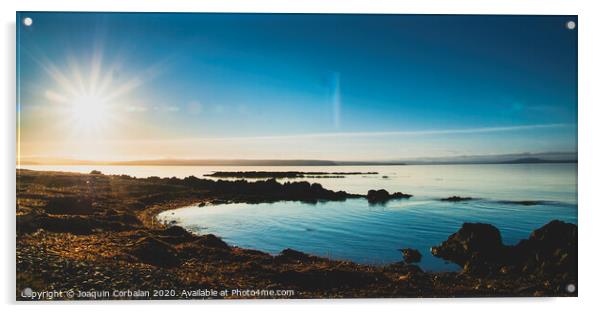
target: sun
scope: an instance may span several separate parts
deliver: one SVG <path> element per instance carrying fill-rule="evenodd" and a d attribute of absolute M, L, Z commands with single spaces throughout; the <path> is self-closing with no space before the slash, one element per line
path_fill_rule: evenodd
<path fill-rule="evenodd" d="M 69 101 L 67 111 L 68 117 L 68 121 L 76 132 L 81 132 L 81 135 L 96 135 L 105 131 L 112 118 L 109 106 L 111 105 L 100 96 L 82 95 Z"/>
<path fill-rule="evenodd" d="M 115 128 L 114 123 L 119 112 L 119 107 L 116 103 L 120 102 L 124 95 L 134 88 L 125 88 L 131 81 L 116 82 L 114 78 L 115 65 L 102 66 L 102 58 L 97 52 L 88 65 L 81 65 L 72 59 L 69 67 L 61 68 L 50 62 L 44 63 L 43 67 L 52 79 L 49 84 L 44 97 L 54 103 L 55 112 L 59 114 L 56 122 L 61 124 L 66 136 L 71 137 L 71 140 L 101 140 L 111 128 Z"/>
<path fill-rule="evenodd" d="M 109 97 L 107 93 L 97 89 L 94 93 L 87 90 L 79 90 L 71 89 L 58 92 L 46 90 L 46 98 L 53 102 L 52 117 L 51 121 L 56 125 L 60 135 L 54 139 L 60 142 L 63 149 L 71 158 L 92 160 L 99 158 L 106 158 L 115 153 L 105 142 L 113 136 L 118 135 L 123 126 L 123 122 L 120 117 L 119 102 Z"/>
<path fill-rule="evenodd" d="M 137 89 L 142 88 L 146 82 L 159 75 L 166 63 L 162 61 L 142 68 L 127 66 L 129 64 L 123 55 L 104 56 L 102 42 L 94 44 L 89 54 L 82 51 L 79 55 L 66 54 L 64 60 L 51 60 L 45 55 L 34 56 L 34 60 L 47 75 L 40 75 L 39 90 L 40 112 L 44 127 L 48 127 L 48 133 L 61 155 L 76 159 L 91 159 L 110 158 L 120 152 L 115 143 L 122 141 L 130 135 L 132 131 L 138 131 L 138 127 L 145 118 L 142 114 L 132 114 L 128 109 L 132 104 L 141 102 Z"/>
<path fill-rule="evenodd" d="M 124 109 L 131 98 L 131 92 L 156 75 L 157 67 L 151 67 L 138 73 L 132 73 L 125 70 L 121 65 L 125 62 L 118 61 L 103 65 L 104 56 L 100 48 L 93 52 L 88 62 L 82 62 L 78 59 L 68 58 L 62 67 L 47 59 L 38 62 L 51 79 L 45 82 L 46 88 L 44 98 L 52 104 L 52 110 L 58 114 L 53 120 L 63 131 L 64 136 L 63 141 L 71 140 L 75 142 L 89 140 L 99 141 L 107 138 L 110 132 L 118 130 L 120 123 L 124 124 L 123 117 Z"/>

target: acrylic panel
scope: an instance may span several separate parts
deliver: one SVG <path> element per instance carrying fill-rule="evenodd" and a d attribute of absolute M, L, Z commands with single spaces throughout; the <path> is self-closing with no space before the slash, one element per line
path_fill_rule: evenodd
<path fill-rule="evenodd" d="M 17 174 L 16 300 L 254 299 L 329 298 L 577 296 L 577 16 L 513 15 L 295 14 L 17 12 Z"/>

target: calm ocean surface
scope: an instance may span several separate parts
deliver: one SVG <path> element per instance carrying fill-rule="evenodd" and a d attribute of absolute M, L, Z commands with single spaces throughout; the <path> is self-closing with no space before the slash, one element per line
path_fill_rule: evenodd
<path fill-rule="evenodd" d="M 554 219 L 577 223 L 577 164 L 507 164 L 501 165 L 446 165 L 295 167 L 177 166 L 22 166 L 27 169 L 87 172 L 96 169 L 106 174 L 126 174 L 138 177 L 184 177 L 192 175 L 199 177 L 214 171 L 283 171 L 379 172 L 378 175 L 354 175 L 343 178 L 330 178 L 296 179 L 321 183 L 325 188 L 365 194 L 369 189 L 384 188 L 391 192 L 398 191 L 415 195 L 412 199 L 391 201 L 384 205 L 369 205 L 365 199 L 352 199 L 340 202 L 324 202 L 313 205 L 297 202 L 283 202 L 268 204 L 231 204 L 203 207 L 188 207 L 161 213 L 159 218 L 166 222 L 174 222 L 198 234 L 214 233 L 230 244 L 274 253 L 289 248 L 327 257 L 374 264 L 390 263 L 401 260 L 400 248 L 417 248 L 424 257 L 419 265 L 426 270 L 456 270 L 457 266 L 432 257 L 429 251 L 431 246 L 439 244 L 466 222 L 488 222 L 499 228 L 505 244 L 513 244 L 526 237 L 535 229 Z M 478 200 L 458 203 L 441 202 L 437 199 L 454 195 L 478 198 Z M 537 200 L 546 202 L 540 205 L 524 206 L 504 201 Z"/>

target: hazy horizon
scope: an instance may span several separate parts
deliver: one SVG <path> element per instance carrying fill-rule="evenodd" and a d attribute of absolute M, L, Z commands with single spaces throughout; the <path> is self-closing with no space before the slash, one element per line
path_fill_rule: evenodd
<path fill-rule="evenodd" d="M 535 154 L 553 151 L 577 152 L 577 32 L 564 26 L 575 16 L 493 16 L 270 14 L 35 13 L 21 12 L 17 20 L 26 15 L 34 20 L 31 26 L 18 25 L 18 157 L 21 161 L 34 158 L 46 159 L 99 160 L 106 162 L 165 159 L 279 159 L 365 161 L 531 153 Z"/>
<path fill-rule="evenodd" d="M 425 164 L 453 164 L 472 163 L 476 164 L 489 163 L 500 163 L 526 160 L 526 164 L 531 160 L 550 162 L 577 162 L 577 154 L 570 152 L 549 152 L 547 153 L 531 153 L 509 154 L 483 155 L 463 155 L 443 157 L 427 157 L 408 159 L 393 158 L 384 160 L 336 160 L 291 158 L 283 159 L 256 159 L 226 158 L 222 159 L 174 158 L 145 159 L 112 161 L 108 160 L 81 160 L 56 158 L 52 159 L 42 158 L 23 158 L 18 161 L 18 165 L 134 165 L 236 165 L 240 166 L 251 165 L 273 166 L 284 165 L 307 166 L 322 165 L 369 165 L 367 164 L 380 165 Z"/>

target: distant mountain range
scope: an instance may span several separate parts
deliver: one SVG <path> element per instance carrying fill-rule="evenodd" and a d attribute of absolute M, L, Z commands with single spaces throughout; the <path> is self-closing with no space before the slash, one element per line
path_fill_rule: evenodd
<path fill-rule="evenodd" d="M 330 166 L 353 165 L 405 165 L 405 162 L 395 161 L 335 161 L 327 160 L 281 159 L 166 159 L 144 160 L 122 161 L 93 161 L 65 159 L 21 159 L 21 165 L 118 165 L 141 166 Z"/>
<path fill-rule="evenodd" d="M 406 164 L 512 164 L 547 163 L 577 163 L 578 161 L 577 153 L 569 152 L 549 152 L 545 153 L 529 153 L 511 154 L 489 155 L 474 155 L 449 157 L 429 158 L 422 158 L 403 160 Z"/>
<path fill-rule="evenodd" d="M 522 164 L 545 163 L 578 163 L 577 153 L 565 152 L 554 152 L 552 153 L 530 153 L 495 155 L 481 155 L 410 159 L 375 161 L 337 161 L 327 160 L 281 159 L 165 159 L 121 161 L 96 161 L 65 159 L 24 158 L 20 160 L 22 165 L 118 165 L 141 166 L 330 166 L 361 165 L 365 166 L 376 165 L 426 165 L 449 164 Z"/>

